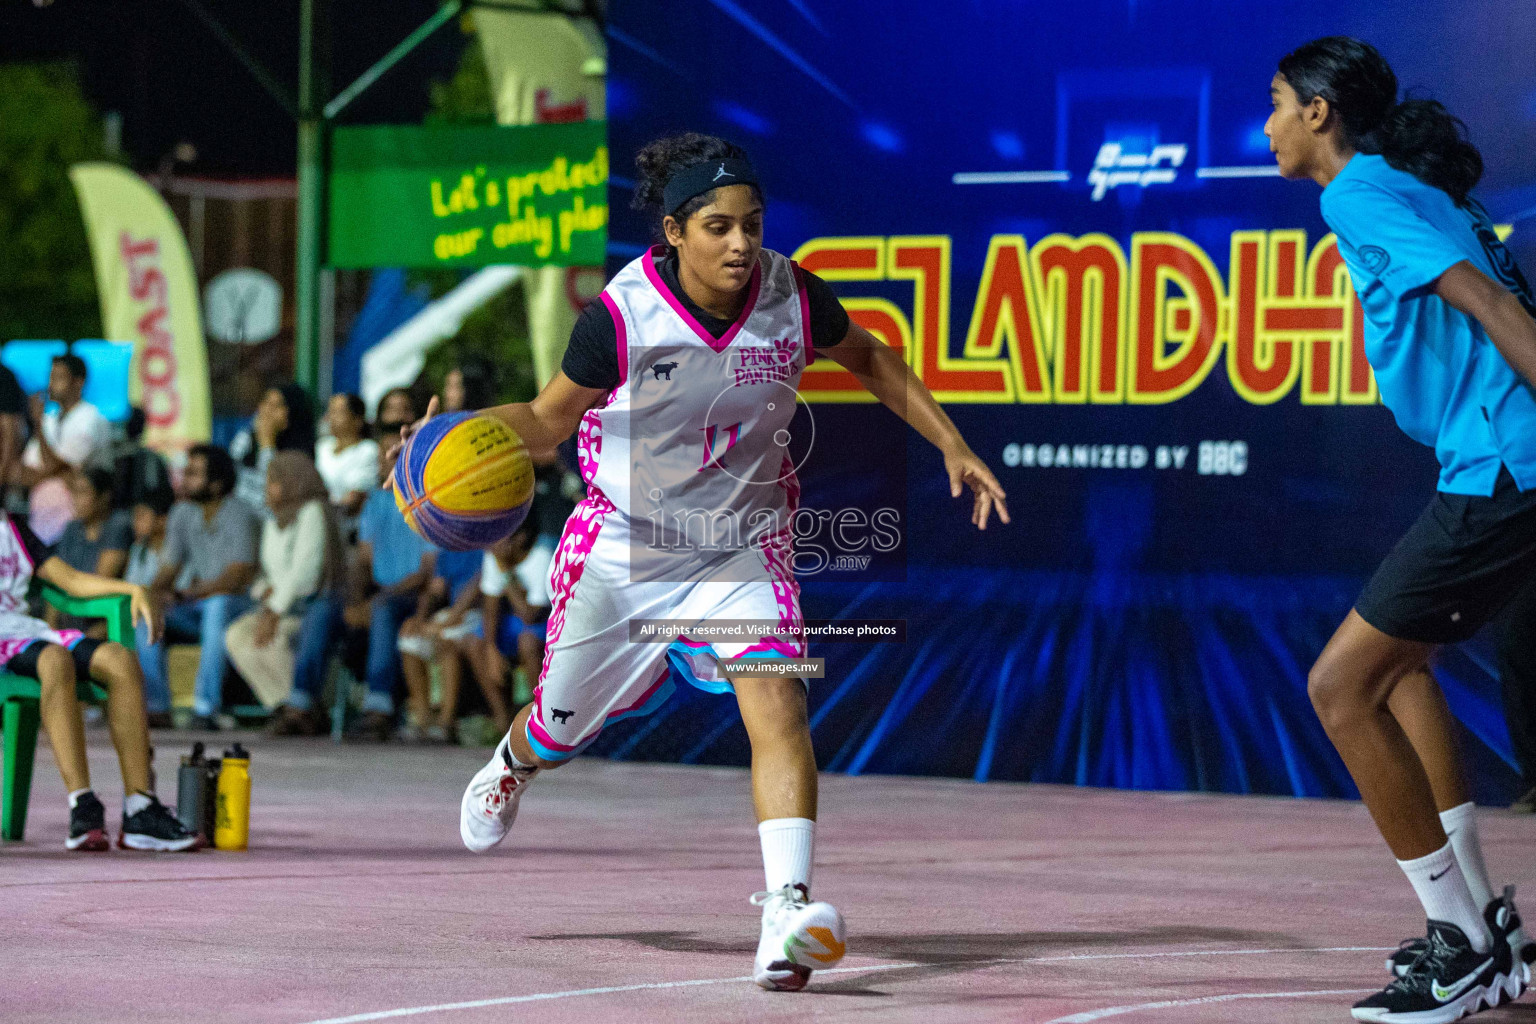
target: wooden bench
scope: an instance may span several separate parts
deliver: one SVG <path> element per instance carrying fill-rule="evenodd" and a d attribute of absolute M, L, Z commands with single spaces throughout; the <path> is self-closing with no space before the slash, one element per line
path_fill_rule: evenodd
<path fill-rule="evenodd" d="M 3 780 L 0 784 L 0 839 L 18 841 L 23 840 L 40 719 L 41 684 L 36 680 L 17 676 L 0 670 L 0 707 L 4 707 L 0 725 L 4 731 Z M 62 612 L 79 617 L 105 619 L 109 638 L 131 650 L 136 646 L 129 597 L 116 595 L 84 599 L 72 597 L 44 584 L 41 588 L 42 599 Z M 77 682 L 77 696 L 83 702 L 103 704 L 108 696 L 104 689 L 87 679 Z"/>

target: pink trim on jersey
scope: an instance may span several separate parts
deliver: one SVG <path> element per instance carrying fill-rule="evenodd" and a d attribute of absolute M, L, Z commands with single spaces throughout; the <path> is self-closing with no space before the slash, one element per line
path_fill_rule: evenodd
<path fill-rule="evenodd" d="M 620 387 L 627 381 L 628 362 L 627 353 L 627 329 L 625 321 L 615 301 L 606 290 L 600 296 L 610 315 L 615 326 L 617 354 L 620 376 Z"/>
<path fill-rule="evenodd" d="M 601 416 L 597 409 L 586 411 L 580 422 L 577 439 L 577 451 L 580 476 L 587 485 L 592 486 L 597 472 L 601 454 L 602 441 Z"/>
<path fill-rule="evenodd" d="M 654 257 L 665 254 L 665 247 L 659 245 L 652 248 L 649 254 L 641 259 L 642 266 L 649 281 L 675 312 L 697 335 L 717 353 L 725 350 L 740 331 L 754 310 L 761 288 L 762 268 L 760 263 L 753 268 L 747 301 L 737 319 L 727 331 L 718 339 L 706 330 L 669 288 L 657 269 Z"/>
<path fill-rule="evenodd" d="M 0 666 L 4 666 L 39 638 L 33 637 L 0 640 Z"/>
<path fill-rule="evenodd" d="M 813 343 L 808 292 L 805 283 L 805 273 L 798 263 L 791 261 L 797 289 L 801 314 L 802 336 L 806 358 L 806 367 L 814 362 L 816 357 Z"/>

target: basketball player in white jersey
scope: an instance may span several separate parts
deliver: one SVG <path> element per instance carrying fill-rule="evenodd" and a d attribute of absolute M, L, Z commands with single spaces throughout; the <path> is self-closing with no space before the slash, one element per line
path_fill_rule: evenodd
<path fill-rule="evenodd" d="M 490 761 L 470 782 L 461 804 L 461 836 L 476 853 L 499 843 L 512 824 L 523 792 L 540 771 L 557 767 L 587 746 L 609 722 L 654 711 L 680 680 L 714 693 L 734 692 L 751 743 L 753 786 L 767 885 L 752 901 L 765 908 L 754 978 L 765 989 L 795 990 L 845 955 L 843 920 L 831 904 L 809 901 L 818 784 L 802 679 L 723 669 L 724 660 L 805 656 L 789 529 L 799 490 L 785 447 L 801 371 L 818 353 L 835 359 L 943 453 L 952 496 L 973 491 L 972 523 L 983 530 L 993 512 L 1008 522 L 1003 490 L 899 354 L 851 322 L 828 285 L 762 244 L 764 200 L 745 152 L 717 138 L 690 134 L 656 141 L 639 153 L 636 205 L 655 215 L 665 241 L 624 268 L 580 318 L 559 373 L 533 402 L 495 408 L 535 452 L 551 449 L 578 431 L 579 461 L 589 492 L 569 520 L 553 563 L 547 649 L 534 702 L 523 709 Z M 730 642 L 683 634 L 670 644 L 631 642 L 629 620 L 768 620 L 779 628 Z"/>

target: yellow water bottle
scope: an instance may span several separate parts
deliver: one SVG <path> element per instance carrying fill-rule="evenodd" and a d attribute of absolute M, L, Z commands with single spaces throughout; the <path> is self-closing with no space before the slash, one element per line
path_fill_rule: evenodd
<path fill-rule="evenodd" d="M 217 785 L 214 845 L 218 850 L 245 850 L 248 844 L 251 785 L 249 770 L 249 753 L 238 743 L 225 752 Z"/>

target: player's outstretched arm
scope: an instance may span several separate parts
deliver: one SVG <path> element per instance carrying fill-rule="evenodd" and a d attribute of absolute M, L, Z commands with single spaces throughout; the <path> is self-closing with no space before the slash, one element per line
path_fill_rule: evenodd
<path fill-rule="evenodd" d="M 973 492 L 972 523 L 984 530 L 994 508 L 1002 523 L 1010 522 L 1005 493 L 989 468 L 970 448 L 924 384 L 913 374 L 900 355 L 857 324 L 851 324 L 843 341 L 835 347 L 822 350 L 852 373 L 867 390 L 938 448 L 944 457 L 953 497 L 959 497 L 964 486 Z"/>
<path fill-rule="evenodd" d="M 1514 370 L 1532 387 L 1536 387 L 1536 322 L 1513 293 L 1478 269 L 1468 261 L 1461 261 L 1446 271 L 1435 283 L 1436 294 L 1450 305 L 1480 322 L 1496 348 Z"/>
<path fill-rule="evenodd" d="M 607 393 L 603 390 L 583 387 L 574 383 L 562 371 L 558 373 L 531 402 L 507 404 L 484 410 L 487 414 L 501 418 L 517 432 L 535 458 L 547 457 L 553 454 L 557 446 L 575 433 L 585 412 L 599 403 Z M 438 412 L 438 400 L 435 396 L 429 403 L 426 415 L 410 426 L 402 428 L 400 438 L 390 448 L 386 457 L 393 462 L 405 440 Z"/>

